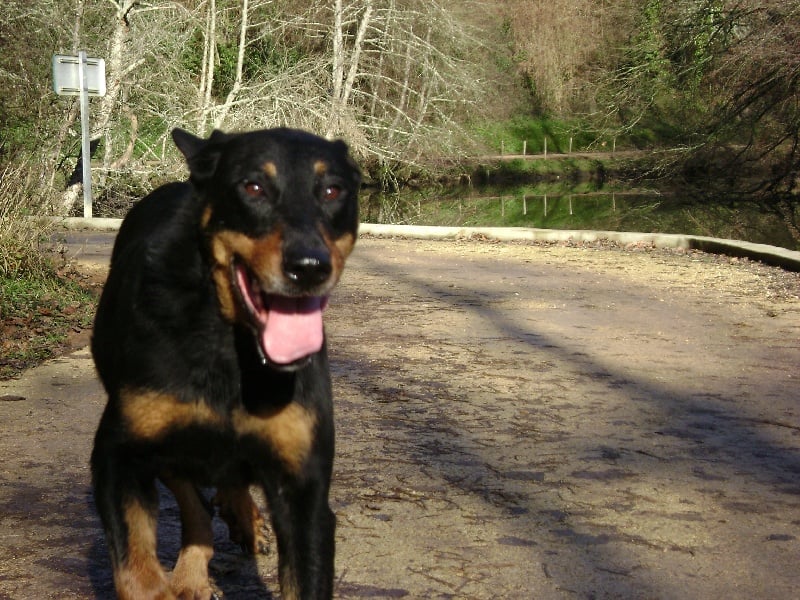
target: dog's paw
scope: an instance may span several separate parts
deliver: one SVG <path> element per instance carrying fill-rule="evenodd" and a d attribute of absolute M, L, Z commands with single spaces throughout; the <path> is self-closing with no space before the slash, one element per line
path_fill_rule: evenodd
<path fill-rule="evenodd" d="M 265 555 L 269 554 L 270 549 L 268 540 L 266 535 L 264 531 L 263 519 L 260 519 L 262 523 L 262 527 L 257 530 L 255 536 L 252 547 L 252 553 L 254 554 L 258 553 L 259 554 Z"/>
<path fill-rule="evenodd" d="M 207 577 L 201 574 L 197 574 L 197 576 L 181 577 L 173 577 L 171 584 L 171 589 L 177 600 L 221 600 L 221 598 L 212 587 Z"/>
<path fill-rule="evenodd" d="M 214 590 L 209 587 L 208 589 L 186 589 L 174 592 L 177 600 L 222 600 L 222 597 L 217 594 Z"/>
<path fill-rule="evenodd" d="M 213 502 L 218 506 L 220 516 L 227 524 L 231 541 L 239 545 L 246 554 L 269 554 L 269 545 L 265 531 L 266 525 L 260 511 L 251 496 L 247 487 L 240 488 L 227 488 L 218 490 Z"/>
<path fill-rule="evenodd" d="M 231 528 L 229 523 L 230 539 L 241 547 L 244 553 L 253 555 L 257 554 L 268 555 L 270 547 L 265 531 L 265 521 L 256 507 L 256 514 L 250 522 L 250 527 L 239 527 Z"/>
<path fill-rule="evenodd" d="M 170 580 L 170 588 L 178 600 L 212 600 L 217 597 L 209 579 L 207 566 L 214 551 L 209 547 L 197 545 L 198 546 L 186 546 L 182 548 Z"/>

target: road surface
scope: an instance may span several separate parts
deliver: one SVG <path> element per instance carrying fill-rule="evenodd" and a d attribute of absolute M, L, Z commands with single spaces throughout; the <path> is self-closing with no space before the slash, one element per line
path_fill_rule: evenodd
<path fill-rule="evenodd" d="M 337 410 L 337 456 L 331 502 L 337 517 L 337 598 L 729 598 L 796 598 L 800 583 L 800 277 L 749 261 L 632 246 L 626 251 L 593 245 L 537 244 L 366 238 L 360 240 L 327 313 Z M 88 465 L 91 440 L 104 400 L 85 348 L 26 372 L 19 380 L 0 382 L 0 451 L 0 598 L 112 598 L 108 561 L 91 500 Z M 277 589 L 275 552 L 252 564 L 226 541 L 224 524 L 216 522 L 217 551 L 210 569 L 225 598 L 269 598 Z M 103 269 L 112 235 L 76 232 L 70 241 L 85 269 Z M 160 556 L 168 569 L 174 562 L 179 535 L 174 502 L 163 493 Z"/>

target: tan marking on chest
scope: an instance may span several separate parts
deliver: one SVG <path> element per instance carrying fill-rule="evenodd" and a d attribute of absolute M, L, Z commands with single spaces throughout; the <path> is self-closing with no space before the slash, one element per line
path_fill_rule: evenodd
<path fill-rule="evenodd" d="M 292 472 L 298 473 L 309 456 L 315 439 L 317 419 L 314 413 L 296 403 L 291 403 L 282 408 L 259 415 L 250 414 L 242 410 L 234 411 L 233 426 L 237 433 L 242 436 L 253 436 L 267 443 L 276 454 Z"/>
<path fill-rule="evenodd" d="M 185 428 L 194 425 L 202 425 L 218 427 L 224 424 L 224 419 L 204 402 L 184 402 L 169 394 L 161 392 L 123 389 L 120 396 L 122 417 L 127 430 L 133 437 L 148 440 L 155 440 L 173 430 Z"/>

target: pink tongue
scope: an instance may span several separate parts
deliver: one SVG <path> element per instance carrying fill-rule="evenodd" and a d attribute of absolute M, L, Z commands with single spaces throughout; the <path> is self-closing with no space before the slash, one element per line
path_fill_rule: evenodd
<path fill-rule="evenodd" d="M 288 364 L 321 350 L 323 340 L 323 322 L 322 317 L 323 299 L 318 297 L 298 298 L 271 296 L 269 308 L 265 326 L 262 332 L 262 348 L 269 359 L 278 364 Z"/>

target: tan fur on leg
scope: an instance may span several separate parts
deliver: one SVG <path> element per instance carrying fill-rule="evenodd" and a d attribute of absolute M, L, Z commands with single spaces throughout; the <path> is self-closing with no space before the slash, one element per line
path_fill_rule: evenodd
<path fill-rule="evenodd" d="M 210 600 L 214 593 L 209 581 L 208 564 L 213 555 L 213 534 L 211 524 L 211 516 L 193 484 L 184 480 L 166 479 L 165 483 L 173 493 L 180 508 L 182 527 L 182 546 L 177 563 L 172 573 L 171 588 L 179 600 Z"/>
<path fill-rule="evenodd" d="M 128 531 L 127 555 L 123 563 L 114 573 L 114 580 L 119 600 L 171 600 L 175 598 L 168 586 L 167 578 L 156 556 L 156 523 L 155 516 L 138 502 L 134 500 L 123 506 L 124 518 Z"/>

